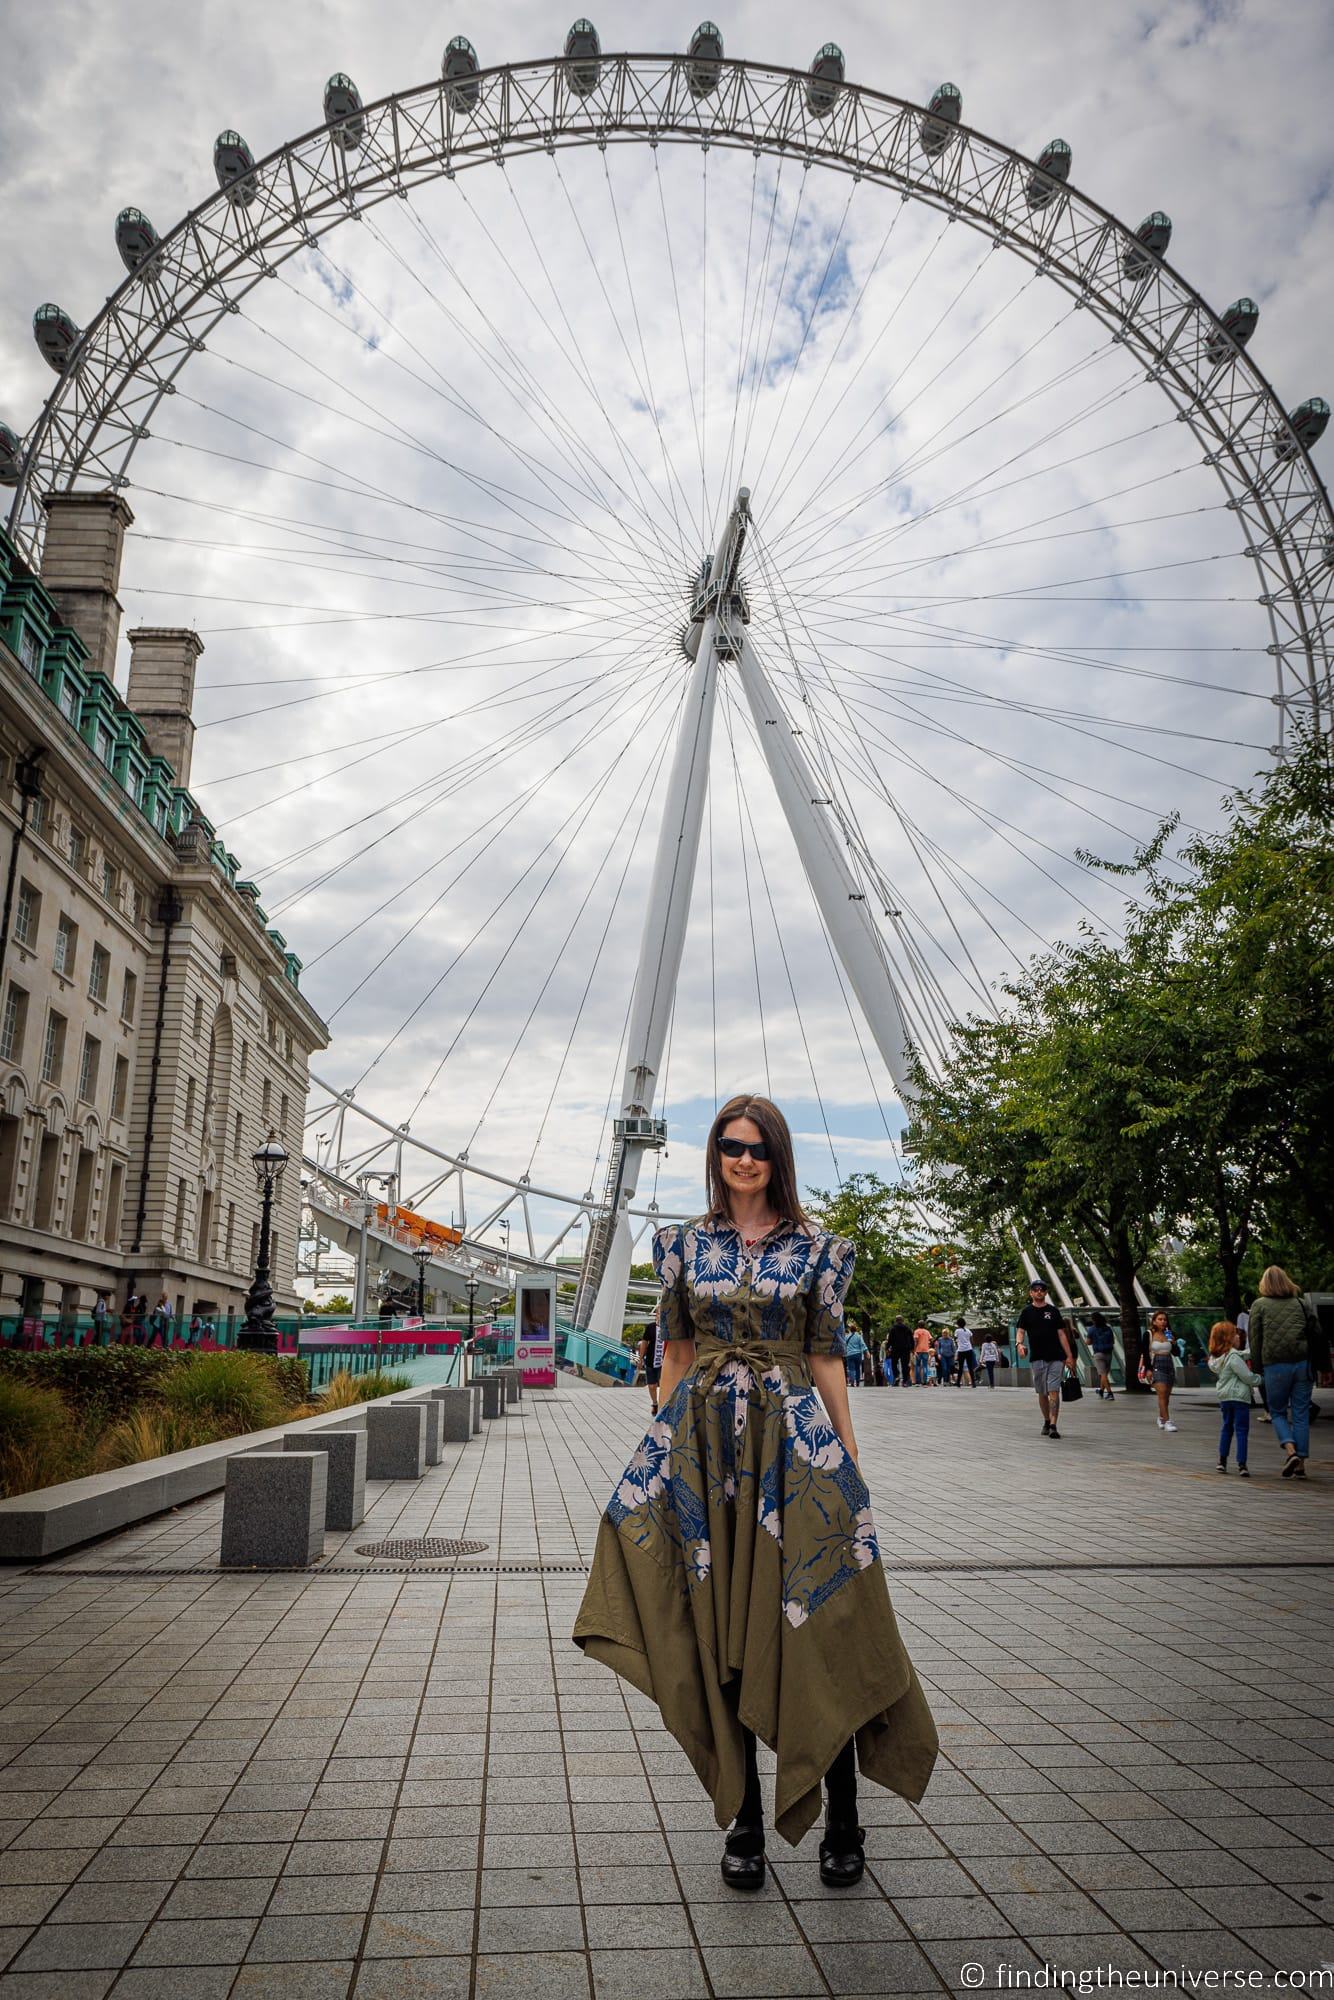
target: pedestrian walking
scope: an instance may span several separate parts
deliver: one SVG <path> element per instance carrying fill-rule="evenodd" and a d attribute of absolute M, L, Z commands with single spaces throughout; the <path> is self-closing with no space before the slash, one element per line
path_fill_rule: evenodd
<path fill-rule="evenodd" d="M 1099 1399 L 1106 1401 L 1114 1400 L 1111 1384 L 1111 1371 L 1115 1345 L 1115 1334 L 1099 1309 L 1095 1309 L 1087 1321 L 1086 1336 L 1092 1356 L 1097 1385 L 1096 1392 Z"/>
<path fill-rule="evenodd" d="M 932 1338 L 929 1329 L 923 1325 L 918 1325 L 913 1334 L 913 1378 L 916 1385 L 925 1386 L 929 1385 L 931 1374 Z"/>
<path fill-rule="evenodd" d="M 1016 1323 L 1018 1353 L 1021 1359 L 1031 1356 L 1031 1376 L 1044 1417 L 1043 1436 L 1060 1439 L 1057 1423 L 1061 1402 L 1061 1385 L 1067 1366 L 1073 1374 L 1076 1368 L 1073 1346 L 1060 1311 L 1048 1302 L 1045 1282 L 1035 1277 L 1029 1285 L 1029 1302 L 1019 1314 Z"/>
<path fill-rule="evenodd" d="M 1233 1322 L 1220 1321 L 1211 1328 L 1208 1343 L 1208 1366 L 1216 1378 L 1221 1422 L 1218 1450 L 1218 1472 L 1226 1475 L 1232 1441 L 1235 1436 L 1238 1474 L 1248 1479 L 1248 1446 L 1252 1390 L 1257 1379 L 1244 1358 L 1245 1336 Z"/>
<path fill-rule="evenodd" d="M 1178 1427 L 1170 1420 L 1170 1400 L 1176 1377 L 1174 1358 L 1176 1341 L 1166 1312 L 1160 1309 L 1151 1314 L 1148 1331 L 1148 1363 L 1158 1409 L 1157 1423 L 1160 1430 L 1175 1433 Z"/>
<path fill-rule="evenodd" d="M 661 1414 L 635 1452 L 604 1513 L 574 1640 L 654 1702 L 711 1796 L 718 1825 L 728 1828 L 720 1870 L 729 1888 L 757 1890 L 765 1879 L 765 1831 L 756 1755 L 757 1738 L 777 1752 L 774 1825 L 793 1846 L 820 1815 L 822 1779 L 828 1798 L 818 1869 L 827 1887 L 851 1887 L 864 1873 L 864 1835 L 857 1819 L 857 1772 L 914 1802 L 924 1793 L 939 1748 L 934 1723 L 895 1623 L 857 1454 L 843 1365 L 844 1302 L 856 1258 L 851 1244 L 816 1227 L 800 1205 L 789 1125 L 770 1100 L 742 1095 L 722 1106 L 705 1144 L 706 1210 L 697 1219 L 658 1230 L 653 1245 L 665 1339 Z"/>
<path fill-rule="evenodd" d="M 109 1339 L 111 1312 L 109 1298 L 106 1290 L 98 1290 L 92 1311 L 92 1322 L 93 1332 L 96 1342 L 101 1345 L 107 1344 Z"/>
<path fill-rule="evenodd" d="M 155 1344 L 160 1340 L 164 1348 L 170 1344 L 172 1313 L 168 1296 L 164 1291 L 160 1295 L 151 1315 L 149 1323 L 151 1338 L 149 1344 Z"/>
<path fill-rule="evenodd" d="M 955 1374 L 956 1386 L 962 1386 L 963 1377 L 966 1369 L 971 1387 L 977 1387 L 977 1361 L 972 1334 L 961 1314 L 954 1329 L 954 1338 L 956 1353 L 956 1369 Z"/>
<path fill-rule="evenodd" d="M 867 1352 L 866 1342 L 855 1325 L 851 1325 L 845 1336 L 844 1355 L 845 1373 L 848 1387 L 861 1387 L 863 1363 Z"/>
<path fill-rule="evenodd" d="M 653 1318 L 649 1323 L 637 1349 L 637 1358 L 644 1371 L 644 1376 L 649 1395 L 651 1416 L 656 1417 L 658 1410 L 661 1360 L 658 1350 L 658 1317 L 656 1311 Z"/>
<path fill-rule="evenodd" d="M 1249 1316 L 1251 1365 L 1262 1380 L 1274 1434 L 1284 1453 L 1283 1477 L 1304 1478 L 1309 1442 L 1312 1373 L 1328 1374 L 1330 1363 L 1330 1343 L 1296 1284 L 1282 1267 L 1274 1265 L 1265 1270 Z"/>
<path fill-rule="evenodd" d="M 892 1367 L 890 1375 L 896 1386 L 912 1386 L 911 1368 L 914 1335 L 901 1315 L 896 1315 L 888 1336 Z"/>
<path fill-rule="evenodd" d="M 949 1385 L 953 1374 L 956 1355 L 956 1345 L 953 1333 L 947 1328 L 936 1338 L 935 1349 L 939 1386 Z"/>
<path fill-rule="evenodd" d="M 995 1388 L 995 1369 L 999 1359 L 999 1348 L 995 1340 L 989 1336 L 982 1341 L 979 1356 L 981 1363 L 986 1372 L 988 1387 Z"/>

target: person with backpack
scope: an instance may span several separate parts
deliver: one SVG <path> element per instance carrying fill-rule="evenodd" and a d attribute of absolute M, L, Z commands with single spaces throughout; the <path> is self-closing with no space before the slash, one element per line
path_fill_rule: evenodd
<path fill-rule="evenodd" d="M 1100 1310 L 1095 1309 L 1090 1316 L 1086 1328 L 1086 1338 L 1092 1354 L 1097 1383 L 1096 1393 L 1100 1400 L 1114 1400 L 1111 1384 L 1111 1372 L 1116 1336 Z"/>
<path fill-rule="evenodd" d="M 896 1386 L 911 1386 L 910 1362 L 913 1346 L 913 1333 L 901 1314 L 897 1314 L 889 1330 L 888 1346 L 891 1363 L 891 1378 Z"/>
<path fill-rule="evenodd" d="M 1274 1434 L 1285 1455 L 1282 1477 L 1304 1478 L 1309 1446 L 1312 1373 L 1326 1374 L 1330 1366 L 1330 1342 L 1296 1284 L 1281 1266 L 1271 1265 L 1263 1273 L 1258 1294 L 1250 1309 L 1249 1332 L 1252 1367 L 1262 1379 Z"/>

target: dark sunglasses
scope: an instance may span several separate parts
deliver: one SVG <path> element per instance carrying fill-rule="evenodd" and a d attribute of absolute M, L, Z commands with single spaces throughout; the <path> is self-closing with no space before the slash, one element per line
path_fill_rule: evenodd
<path fill-rule="evenodd" d="M 720 1151 L 726 1158 L 739 1159 L 748 1153 L 756 1162 L 766 1162 L 769 1158 L 769 1150 L 766 1142 L 745 1142 L 732 1138 L 720 1138 L 718 1142 Z"/>

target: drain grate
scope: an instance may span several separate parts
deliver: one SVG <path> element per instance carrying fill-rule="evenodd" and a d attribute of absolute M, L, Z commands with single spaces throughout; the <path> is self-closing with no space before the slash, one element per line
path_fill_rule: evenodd
<path fill-rule="evenodd" d="M 21 1575 L 94 1580 L 135 1578 L 161 1579 L 197 1576 L 216 1578 L 252 1575 L 297 1575 L 310 1579 L 331 1576 L 363 1578 L 386 1574 L 456 1576 L 485 1576 L 586 1575 L 590 1565 L 579 1561 L 460 1563 L 443 1564 L 390 1562 L 371 1572 L 364 1565 L 334 1562 L 305 1566 L 258 1565 L 223 1569 L 217 1564 L 173 1565 L 117 1565 L 83 1566 L 51 1564 L 20 1571 Z"/>
<path fill-rule="evenodd" d="M 487 1542 L 426 1537 L 392 1539 L 356 1547 L 356 1553 L 367 1557 L 401 1561 L 435 1561 L 480 1554 L 490 1546 Z"/>

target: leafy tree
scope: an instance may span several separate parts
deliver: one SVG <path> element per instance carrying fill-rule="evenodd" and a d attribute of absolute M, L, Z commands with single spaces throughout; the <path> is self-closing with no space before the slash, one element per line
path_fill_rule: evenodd
<path fill-rule="evenodd" d="M 886 1183 L 879 1175 L 870 1172 L 851 1175 L 835 1190 L 809 1189 L 811 1211 L 822 1227 L 848 1239 L 858 1252 L 845 1310 L 862 1328 L 882 1336 L 891 1320 L 899 1313 L 915 1324 L 929 1313 L 950 1310 L 958 1292 L 958 1257 L 951 1244 L 932 1240 L 925 1215 L 907 1187 Z"/>

